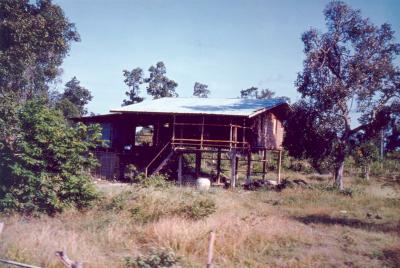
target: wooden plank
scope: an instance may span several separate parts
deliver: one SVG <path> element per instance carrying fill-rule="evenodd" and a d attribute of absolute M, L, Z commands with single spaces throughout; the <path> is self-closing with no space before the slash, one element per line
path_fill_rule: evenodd
<path fill-rule="evenodd" d="M 173 117 L 173 129 L 172 138 L 172 142 L 174 142 L 175 137 L 175 133 L 176 119 L 175 114 Z"/>
<path fill-rule="evenodd" d="M 220 183 L 221 169 L 221 148 L 218 148 L 217 157 L 217 181 L 218 185 Z"/>
<path fill-rule="evenodd" d="M 203 148 L 204 132 L 204 123 L 205 119 L 203 115 L 202 119 L 201 132 L 201 139 L 200 146 L 201 150 Z"/>
<path fill-rule="evenodd" d="M 247 158 L 247 162 L 246 179 L 246 184 L 250 184 L 251 182 L 251 160 L 252 162 L 251 156 L 252 156 L 251 152 L 252 151 L 248 152 Z"/>
<path fill-rule="evenodd" d="M 282 155 L 282 151 L 279 151 L 278 160 L 278 181 L 277 181 L 279 185 L 281 182 L 281 167 Z"/>
<path fill-rule="evenodd" d="M 263 162 L 262 167 L 263 165 L 262 170 L 263 175 L 262 176 L 264 181 L 266 177 L 266 173 L 267 159 L 267 151 L 265 148 L 263 151 L 263 160 L 262 164 Z"/>
<path fill-rule="evenodd" d="M 202 153 L 201 151 L 197 151 L 196 153 L 196 157 L 195 162 L 196 160 L 195 167 L 195 173 L 196 179 L 198 179 L 200 175 L 201 167 L 201 153 Z"/>
<path fill-rule="evenodd" d="M 210 233 L 210 238 L 208 248 L 208 255 L 207 264 L 207 268 L 212 268 L 214 267 L 213 262 L 213 251 L 215 239 L 215 230 L 212 230 Z"/>
<path fill-rule="evenodd" d="M 183 153 L 179 153 L 178 156 L 178 180 L 179 186 L 182 186 L 182 163 Z"/>
<path fill-rule="evenodd" d="M 236 186 L 236 169 L 237 163 L 236 151 L 237 150 L 233 149 L 231 151 L 231 179 L 230 184 L 231 188 L 235 188 Z"/>

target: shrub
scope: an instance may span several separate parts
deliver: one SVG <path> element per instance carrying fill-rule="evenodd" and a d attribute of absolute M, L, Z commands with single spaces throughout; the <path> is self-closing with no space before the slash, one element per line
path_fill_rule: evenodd
<path fill-rule="evenodd" d="M 181 259 L 177 256 L 176 256 L 174 252 L 164 249 L 161 249 L 157 250 L 153 250 L 150 255 L 145 257 L 141 256 L 137 257 L 138 258 L 133 259 L 130 257 L 126 257 L 125 260 L 125 267 L 128 268 L 132 267 L 137 268 L 145 268 L 172 267 L 176 265 L 179 261 Z"/>
<path fill-rule="evenodd" d="M 163 188 L 167 188 L 171 186 L 171 184 L 168 180 L 168 179 L 165 175 L 158 173 L 153 175 L 146 178 L 144 174 L 145 173 L 141 173 L 137 175 L 135 180 L 133 181 L 138 183 L 142 186 L 148 188 L 148 187 Z"/>
<path fill-rule="evenodd" d="M 86 126 L 81 124 L 71 127 L 61 114 L 56 110 L 46 107 L 43 100 L 34 100 L 28 102 L 18 110 L 17 116 L 18 122 L 18 130 L 11 145 L 3 142 L 0 148 L 0 175 L 2 179 L 0 187 L 0 211 L 20 211 L 27 214 L 42 212 L 53 214 L 71 206 L 81 208 L 89 205 L 98 197 L 87 171 L 96 165 L 96 160 L 90 150 L 101 144 L 100 126 Z"/>
<path fill-rule="evenodd" d="M 180 209 L 180 213 L 178 214 L 184 214 L 182 215 L 186 217 L 194 220 L 198 220 L 203 219 L 209 216 L 215 212 L 216 210 L 216 205 L 214 201 L 210 199 L 196 199 L 190 204 L 186 204 Z"/>

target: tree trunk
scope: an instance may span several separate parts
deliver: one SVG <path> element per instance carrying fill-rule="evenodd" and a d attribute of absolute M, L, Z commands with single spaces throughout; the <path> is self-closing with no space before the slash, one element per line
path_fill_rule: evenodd
<path fill-rule="evenodd" d="M 344 189 L 343 180 L 344 161 L 345 160 L 341 160 L 341 161 L 335 170 L 335 185 L 339 190 L 343 190 Z"/>

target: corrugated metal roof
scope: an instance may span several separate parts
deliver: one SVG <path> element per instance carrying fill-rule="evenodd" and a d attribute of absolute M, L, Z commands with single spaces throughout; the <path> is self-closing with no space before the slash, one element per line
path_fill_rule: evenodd
<path fill-rule="evenodd" d="M 286 104 L 286 101 L 278 98 L 274 99 L 254 99 L 226 98 L 159 98 L 161 99 L 150 100 L 146 100 L 140 103 L 129 105 L 122 107 L 111 109 L 111 112 L 140 112 L 159 113 L 182 114 L 208 114 L 223 115 L 246 116 L 250 116 L 253 114 L 263 110 L 267 110 L 282 104 Z"/>

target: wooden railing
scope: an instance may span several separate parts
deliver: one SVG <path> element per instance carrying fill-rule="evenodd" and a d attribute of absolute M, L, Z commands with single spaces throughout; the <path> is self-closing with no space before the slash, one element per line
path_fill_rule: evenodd
<path fill-rule="evenodd" d="M 153 164 L 154 164 L 156 160 L 160 158 L 162 154 L 168 150 L 166 149 L 170 149 L 171 143 L 172 142 L 168 142 L 168 143 L 164 145 L 164 146 L 158 153 L 149 163 L 145 168 L 145 176 L 147 177 L 149 174 L 150 169 Z"/>

